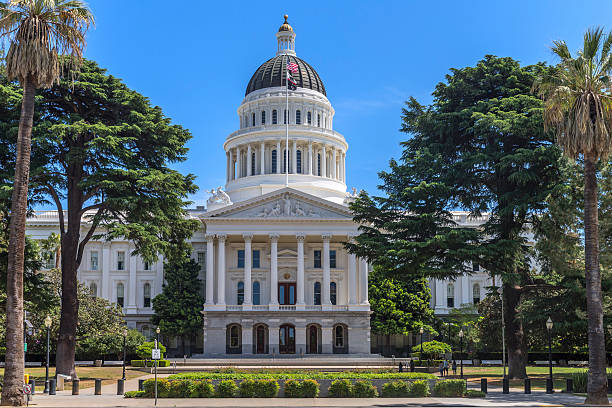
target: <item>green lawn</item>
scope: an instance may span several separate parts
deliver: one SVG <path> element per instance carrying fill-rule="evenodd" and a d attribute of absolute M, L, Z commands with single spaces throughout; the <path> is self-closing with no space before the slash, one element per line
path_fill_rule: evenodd
<path fill-rule="evenodd" d="M 464 375 L 473 386 L 480 382 L 480 378 L 487 378 L 490 386 L 502 386 L 503 367 L 478 367 L 464 366 Z M 531 389 L 545 389 L 546 385 L 546 379 L 549 373 L 549 366 L 527 366 L 527 374 L 531 379 Z M 558 390 L 566 389 L 566 379 L 571 377 L 571 373 L 584 371 L 586 368 L 576 367 L 553 367 L 553 372 L 554 388 Z M 522 388 L 524 385 L 524 380 L 510 380 L 510 387 Z M 457 370 L 457 376 L 460 372 L 460 366 Z"/>

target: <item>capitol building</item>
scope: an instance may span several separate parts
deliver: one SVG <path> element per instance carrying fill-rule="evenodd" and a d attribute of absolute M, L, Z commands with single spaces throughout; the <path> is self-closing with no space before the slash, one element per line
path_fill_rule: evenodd
<path fill-rule="evenodd" d="M 187 353 L 209 357 L 233 355 L 280 355 L 329 354 L 369 355 L 371 351 L 370 308 L 368 297 L 368 262 L 345 251 L 344 244 L 359 233 L 348 206 L 356 192 L 347 192 L 346 161 L 349 143 L 333 128 L 334 110 L 326 95 L 324 83 L 314 68 L 296 55 L 296 33 L 286 19 L 276 34 L 277 46 L 276 55 L 261 65 L 248 81 L 244 98 L 237 111 L 239 128 L 227 136 L 223 148 L 226 159 L 226 185 L 211 190 L 207 206 L 190 210 L 188 215 L 201 220 L 201 227 L 192 237 L 193 257 L 201 266 L 200 276 L 205 303 L 202 307 L 203 329 L 201 335 L 191 339 Z M 89 241 L 77 277 L 93 294 L 122 305 L 128 325 L 151 337 L 152 298 L 161 293 L 164 280 L 163 258 L 152 264 L 132 255 L 133 243 L 117 239 Z M 489 283 L 485 274 L 477 273 L 454 282 L 432 281 L 432 305 L 440 315 L 461 304 L 478 302 Z M 27 234 L 36 239 L 44 239 L 59 229 L 57 211 L 42 211 L 28 218 Z M 293 76 L 297 89 L 287 91 L 286 80 L 288 62 L 297 67 Z M 459 223 L 481 222 L 457 215 Z M 178 348 L 177 340 L 169 337 L 169 350 Z"/>

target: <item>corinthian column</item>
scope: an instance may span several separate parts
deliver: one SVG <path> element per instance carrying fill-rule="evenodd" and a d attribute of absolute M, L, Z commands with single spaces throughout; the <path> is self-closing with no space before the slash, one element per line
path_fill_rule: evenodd
<path fill-rule="evenodd" d="M 321 150 L 321 176 L 323 177 L 327 177 L 327 171 L 326 154 L 326 150 L 325 145 L 322 145 Z"/>
<path fill-rule="evenodd" d="M 227 237 L 226 234 L 217 234 L 218 242 L 218 259 L 217 282 L 217 304 L 225 306 L 225 241 Z"/>
<path fill-rule="evenodd" d="M 248 146 L 247 144 L 247 156 L 246 160 L 247 166 L 246 172 L 247 176 L 252 176 L 252 151 L 250 143 Z"/>
<path fill-rule="evenodd" d="M 369 304 L 368 295 L 368 265 L 366 259 L 360 259 L 360 278 L 361 304 Z"/>
<path fill-rule="evenodd" d="M 332 154 L 331 173 L 331 177 L 332 179 L 336 179 L 337 177 L 337 151 L 334 147 L 332 150 Z"/>
<path fill-rule="evenodd" d="M 251 277 L 252 257 L 252 250 L 251 245 L 253 234 L 251 233 L 244 233 L 243 236 L 245 243 L 245 247 L 244 251 L 245 255 L 244 274 L 244 294 L 243 309 L 248 309 L 252 304 L 252 281 Z"/>
<path fill-rule="evenodd" d="M 213 305 L 214 303 L 214 242 L 214 234 L 206 234 L 205 238 L 207 242 L 206 265 L 206 305 Z"/>
<path fill-rule="evenodd" d="M 323 254 L 322 258 L 323 266 L 323 284 L 322 282 L 323 290 L 323 295 L 322 304 L 324 308 L 327 306 L 331 306 L 330 295 L 330 244 L 331 234 L 322 234 L 323 244 Z"/>
<path fill-rule="evenodd" d="M 297 295 L 297 308 L 303 309 L 305 304 L 304 297 L 304 244 L 305 234 L 296 234 L 297 244 L 297 283 L 296 287 Z"/>
<path fill-rule="evenodd" d="M 307 160 L 308 166 L 308 175 L 312 175 L 313 173 L 313 157 L 312 142 L 309 142 L 308 147 L 308 162 Z"/>
<path fill-rule="evenodd" d="M 277 252 L 277 247 L 279 235 L 277 234 L 269 234 L 271 246 L 270 259 L 270 268 L 271 266 L 270 275 L 270 309 L 278 309 L 278 275 Z"/>

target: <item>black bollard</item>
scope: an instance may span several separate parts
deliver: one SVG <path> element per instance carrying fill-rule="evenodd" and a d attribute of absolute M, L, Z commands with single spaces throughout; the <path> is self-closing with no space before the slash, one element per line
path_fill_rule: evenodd
<path fill-rule="evenodd" d="M 144 391 L 144 381 L 146 380 L 142 379 L 139 379 L 138 382 L 138 390 L 140 391 Z"/>
<path fill-rule="evenodd" d="M 525 378 L 524 381 L 524 393 L 527 394 L 531 394 L 531 383 L 530 378 Z"/>
<path fill-rule="evenodd" d="M 102 380 L 100 379 L 95 379 L 95 390 L 94 395 L 101 395 Z"/>
<path fill-rule="evenodd" d="M 124 393 L 124 381 L 126 381 L 122 379 L 118 379 L 117 382 L 117 395 L 123 395 Z"/>
<path fill-rule="evenodd" d="M 30 379 L 29 383 L 31 386 L 31 395 L 34 395 L 35 393 L 35 387 L 36 383 L 34 378 Z"/>
<path fill-rule="evenodd" d="M 567 378 L 566 381 L 566 392 L 569 393 L 573 393 L 573 379 L 571 378 Z"/>
<path fill-rule="evenodd" d="M 503 394 L 509 394 L 509 379 L 507 378 L 503 378 L 503 382 L 502 380 L 503 386 Z"/>
<path fill-rule="evenodd" d="M 54 379 L 50 379 L 49 382 L 49 395 L 56 395 L 56 380 Z"/>
<path fill-rule="evenodd" d="M 546 393 L 548 394 L 550 394 L 554 393 L 553 385 L 553 381 L 551 378 L 547 378 L 546 381 Z"/>
<path fill-rule="evenodd" d="M 79 395 L 79 390 L 80 380 L 76 379 L 73 379 L 72 382 L 72 395 Z"/>
<path fill-rule="evenodd" d="M 487 383 L 487 378 L 481 378 L 481 392 L 487 394 L 488 390 Z"/>

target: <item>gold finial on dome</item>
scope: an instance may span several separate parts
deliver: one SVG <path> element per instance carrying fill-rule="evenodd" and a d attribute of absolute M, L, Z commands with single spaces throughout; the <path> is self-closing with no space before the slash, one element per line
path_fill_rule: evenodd
<path fill-rule="evenodd" d="M 284 16 L 284 22 L 280 27 L 278 31 L 280 32 L 283 31 L 293 31 L 293 29 L 289 23 L 288 22 L 288 16 L 286 13 Z"/>

